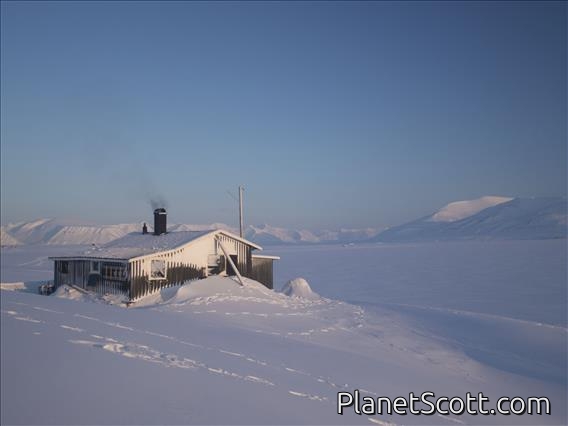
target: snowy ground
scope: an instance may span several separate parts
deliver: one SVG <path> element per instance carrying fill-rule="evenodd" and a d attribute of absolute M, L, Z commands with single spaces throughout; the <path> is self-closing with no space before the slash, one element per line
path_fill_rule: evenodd
<path fill-rule="evenodd" d="M 288 280 L 300 276 L 306 278 L 315 291 L 327 297 L 355 303 L 402 305 L 410 305 L 418 307 L 465 311 L 563 326 L 568 327 L 567 304 L 567 239 L 554 240 L 422 243 L 353 245 L 344 247 L 337 245 L 320 246 L 270 247 L 267 253 L 278 253 L 282 259 L 275 264 L 276 286 L 280 287 Z"/>
<path fill-rule="evenodd" d="M 398 424 L 566 424 L 566 241 L 461 244 L 292 247 L 273 249 L 283 257 L 277 269 L 277 287 L 290 277 L 305 276 L 317 293 L 357 304 L 315 297 L 301 298 L 274 293 L 250 282 L 244 289 L 230 279 L 214 278 L 167 290 L 128 309 L 95 301 L 73 291 L 59 291 L 59 297 L 46 297 L 20 291 L 1 291 L 1 380 L 2 424 L 212 424 L 331 424 L 388 422 Z M 548 396 L 552 403 L 552 416 L 437 416 L 373 417 L 336 414 L 336 391 L 358 389 L 368 395 L 396 396 L 432 391 L 437 395 L 464 396 L 466 392 L 482 392 L 494 402 L 499 396 Z M 41 249 L 2 249 L 2 283 L 50 278 L 49 265 L 43 263 Z"/>

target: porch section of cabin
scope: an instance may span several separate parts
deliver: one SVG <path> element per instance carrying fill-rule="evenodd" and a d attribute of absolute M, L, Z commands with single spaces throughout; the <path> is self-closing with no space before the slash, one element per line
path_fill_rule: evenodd
<path fill-rule="evenodd" d="M 71 258 L 59 258 L 54 260 L 54 286 L 57 288 L 62 285 L 73 285 L 83 289 L 102 294 L 108 293 L 113 294 L 123 294 L 127 295 L 129 291 L 129 285 L 128 262 L 105 259 Z"/>

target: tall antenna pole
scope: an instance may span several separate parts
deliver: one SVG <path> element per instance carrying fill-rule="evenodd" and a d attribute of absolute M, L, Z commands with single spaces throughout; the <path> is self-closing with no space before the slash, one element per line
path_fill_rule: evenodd
<path fill-rule="evenodd" d="M 241 186 L 239 186 L 239 211 L 240 231 L 240 237 L 243 238 L 244 236 L 244 230 L 243 209 L 243 194 L 244 188 L 241 184 Z"/>

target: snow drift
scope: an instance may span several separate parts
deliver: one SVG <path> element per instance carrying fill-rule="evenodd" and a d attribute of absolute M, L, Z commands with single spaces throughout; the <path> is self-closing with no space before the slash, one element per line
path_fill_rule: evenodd
<path fill-rule="evenodd" d="M 320 298 L 311 288 L 308 282 L 303 278 L 296 278 L 287 282 L 282 289 L 282 293 L 290 297 L 298 297 L 306 299 L 313 300 Z"/>

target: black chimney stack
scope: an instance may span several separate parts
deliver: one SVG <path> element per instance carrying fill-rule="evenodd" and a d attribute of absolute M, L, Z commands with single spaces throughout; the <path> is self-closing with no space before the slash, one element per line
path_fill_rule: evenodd
<path fill-rule="evenodd" d="M 165 209 L 163 208 L 159 208 L 154 210 L 154 235 L 159 235 L 164 234 L 166 233 L 167 225 L 167 214 Z"/>

